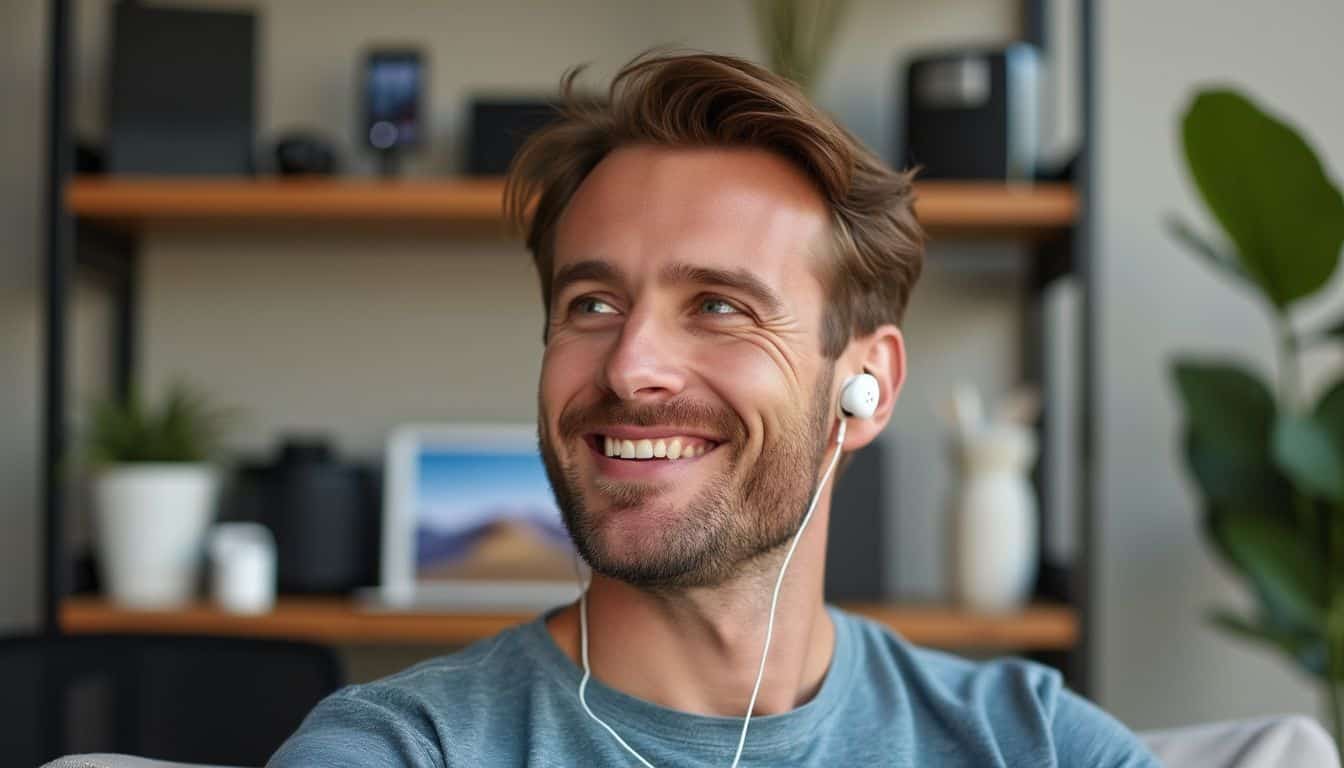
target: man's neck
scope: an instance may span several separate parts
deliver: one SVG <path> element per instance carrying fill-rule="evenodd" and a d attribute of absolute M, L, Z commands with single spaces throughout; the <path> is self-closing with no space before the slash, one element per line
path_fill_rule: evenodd
<path fill-rule="evenodd" d="M 744 715 L 759 668 L 773 591 L 784 550 L 768 566 L 729 584 L 674 593 L 653 593 L 595 574 L 588 593 L 588 644 L 593 677 L 612 688 L 665 707 L 698 714 L 739 717 Z M 755 717 L 789 711 L 811 699 L 820 688 L 834 652 L 835 628 L 824 606 L 823 592 L 826 516 L 820 508 L 795 554 L 781 589 L 765 674 L 753 713 Z M 581 665 L 578 604 L 553 614 L 547 626 L 554 641 L 575 663 Z"/>

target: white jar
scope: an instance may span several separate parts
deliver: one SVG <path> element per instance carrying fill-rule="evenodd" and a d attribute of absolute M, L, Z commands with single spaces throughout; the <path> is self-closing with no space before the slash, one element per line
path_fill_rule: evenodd
<path fill-rule="evenodd" d="M 167 608 L 187 603 L 194 595 L 204 551 L 204 537 L 213 515 L 218 488 L 218 475 L 210 465 L 189 463 L 116 464 L 100 471 L 94 479 L 94 521 L 104 591 L 114 602 L 133 608 Z"/>
<path fill-rule="evenodd" d="M 961 479 L 953 506 L 952 582 L 956 601 L 972 609 L 987 612 L 1008 612 L 1021 608 L 1030 598 L 1038 568 L 1039 536 L 1038 502 L 1028 474 L 1038 452 L 1034 433 L 1027 427 L 1016 423 L 992 424 L 967 439 L 960 447 Z"/>
<path fill-rule="evenodd" d="M 257 614 L 269 612 L 274 606 L 276 595 L 276 546 L 270 530 L 261 524 L 249 522 L 217 523 L 211 530 L 208 544 L 211 567 L 211 596 L 215 604 L 224 611 L 245 614 Z"/>

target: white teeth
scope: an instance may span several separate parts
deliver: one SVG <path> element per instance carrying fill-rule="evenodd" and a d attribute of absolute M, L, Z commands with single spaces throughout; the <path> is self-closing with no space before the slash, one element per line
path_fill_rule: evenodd
<path fill-rule="evenodd" d="M 694 439 L 688 440 L 683 444 L 683 438 L 627 440 L 603 435 L 602 444 L 603 451 L 606 456 L 615 458 L 643 460 L 658 458 L 673 460 L 698 457 L 708 452 L 712 446 Z"/>

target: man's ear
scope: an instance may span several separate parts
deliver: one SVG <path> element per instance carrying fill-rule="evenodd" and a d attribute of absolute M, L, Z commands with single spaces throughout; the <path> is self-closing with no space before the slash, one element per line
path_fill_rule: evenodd
<path fill-rule="evenodd" d="M 871 443 L 888 423 L 904 382 L 906 373 L 906 359 L 903 335 L 895 325 L 881 325 L 869 335 L 851 340 L 848 348 L 841 358 L 843 362 L 837 371 L 840 381 L 854 373 L 867 372 L 876 378 L 879 386 L 879 403 L 871 419 L 849 418 L 847 427 L 844 450 L 848 452 L 857 450 Z M 853 367 L 852 371 L 841 373 L 846 363 Z"/>

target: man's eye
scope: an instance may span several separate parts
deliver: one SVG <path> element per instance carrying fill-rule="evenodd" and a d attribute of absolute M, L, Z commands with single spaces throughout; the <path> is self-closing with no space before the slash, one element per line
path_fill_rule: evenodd
<path fill-rule="evenodd" d="M 710 314 L 725 315 L 738 313 L 739 311 L 735 306 L 726 300 L 715 298 L 708 298 L 701 301 L 700 306 L 700 310 L 705 313 Z"/>
<path fill-rule="evenodd" d="M 591 297 L 586 297 L 576 300 L 572 306 L 579 314 L 614 314 L 616 311 L 613 306 L 599 298 Z"/>

